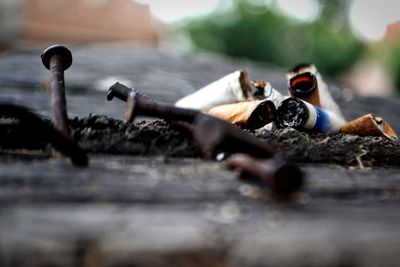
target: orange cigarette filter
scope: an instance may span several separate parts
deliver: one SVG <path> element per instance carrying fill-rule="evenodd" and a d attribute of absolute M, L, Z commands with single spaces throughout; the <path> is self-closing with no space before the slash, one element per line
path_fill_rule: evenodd
<path fill-rule="evenodd" d="M 348 134 L 352 134 L 362 136 L 378 136 L 385 137 L 391 140 L 399 140 L 395 132 L 392 128 L 382 117 L 372 114 L 367 114 L 354 120 L 347 123 L 340 128 L 340 132 Z"/>
<path fill-rule="evenodd" d="M 275 106 L 273 102 L 268 100 L 263 100 L 259 101 L 253 101 L 222 105 L 211 108 L 208 112 L 208 114 L 226 121 L 241 127 L 248 129 L 257 129 L 262 127 L 271 122 L 275 121 L 276 115 L 276 110 Z"/>
<path fill-rule="evenodd" d="M 293 77 L 289 80 L 289 95 L 295 97 L 299 98 L 317 107 L 321 107 L 320 97 L 317 80 L 315 76 L 309 72 L 305 72 L 297 75 Z"/>

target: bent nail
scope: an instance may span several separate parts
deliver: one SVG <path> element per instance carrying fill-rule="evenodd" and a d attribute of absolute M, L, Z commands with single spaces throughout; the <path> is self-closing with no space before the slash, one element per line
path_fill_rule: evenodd
<path fill-rule="evenodd" d="M 274 153 L 275 149 L 255 136 L 248 133 L 231 124 L 219 119 L 203 113 L 199 113 L 193 123 L 192 133 L 194 138 L 198 144 L 200 149 L 205 157 L 210 159 L 214 157 L 217 151 L 224 152 L 229 154 L 236 153 L 245 153 L 257 157 L 270 158 Z"/>
<path fill-rule="evenodd" d="M 247 129 L 257 129 L 262 127 L 271 122 L 275 121 L 276 117 L 276 110 L 275 106 L 273 102 L 268 100 L 262 100 L 260 101 L 253 101 L 230 104 L 223 105 L 212 108 L 208 111 L 208 114 L 218 118 L 229 122 L 235 125 L 240 126 Z"/>
<path fill-rule="evenodd" d="M 394 141 L 398 139 L 397 135 L 390 125 L 381 117 L 373 114 L 367 114 L 354 120 L 347 123 L 340 128 L 340 133 L 352 134 L 362 136 L 379 136 L 387 138 Z"/>
<path fill-rule="evenodd" d="M 300 64 L 291 70 L 287 72 L 286 76 L 288 81 L 289 95 L 297 97 L 310 103 L 316 106 L 332 112 L 344 120 L 342 112 L 330 93 L 327 85 L 324 81 L 321 75 L 318 71 L 315 65 L 311 64 Z"/>
<path fill-rule="evenodd" d="M 260 157 L 270 157 L 273 153 L 273 149 L 268 145 L 263 142 L 256 137 L 246 132 L 227 122 L 206 114 L 194 109 L 181 108 L 153 100 L 143 96 L 136 90 L 132 90 L 128 95 L 126 111 L 126 120 L 131 123 L 136 115 L 141 115 L 161 118 L 167 120 L 184 122 L 191 124 L 190 129 L 193 137 L 196 141 L 204 157 L 211 159 L 219 149 L 225 152 L 239 152 L 248 153 Z M 115 83 L 110 89 L 120 87 L 127 91 L 129 88 L 119 83 Z"/>
<path fill-rule="evenodd" d="M 247 179 L 260 181 L 274 192 L 277 193 L 289 194 L 298 191 L 301 187 L 303 183 L 303 174 L 299 167 L 286 161 L 282 157 L 275 156 L 269 159 L 257 159 L 245 154 L 233 154 L 226 162 L 225 166 L 227 169 L 236 171 L 240 173 L 240 177 Z"/>
<path fill-rule="evenodd" d="M 245 70 L 239 70 L 225 76 L 218 80 L 211 83 L 191 94 L 182 98 L 175 103 L 175 106 L 185 108 L 191 108 L 206 111 L 215 106 L 245 101 L 252 100 L 251 89 L 248 74 Z"/>
<path fill-rule="evenodd" d="M 283 101 L 279 107 L 277 113 L 277 120 L 278 126 L 283 127 L 292 127 L 299 130 L 309 130 L 322 133 L 335 133 L 339 132 L 340 127 L 344 125 L 345 121 L 334 113 L 330 111 L 319 108 L 307 102 L 300 99 L 291 97 Z"/>

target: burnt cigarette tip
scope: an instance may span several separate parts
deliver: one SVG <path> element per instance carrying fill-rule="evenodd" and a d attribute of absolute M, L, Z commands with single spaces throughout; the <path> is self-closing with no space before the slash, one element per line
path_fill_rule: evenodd
<path fill-rule="evenodd" d="M 303 102 L 297 98 L 291 97 L 283 101 L 278 108 L 277 113 L 277 123 L 279 127 L 289 127 L 298 128 L 304 125 L 308 117 L 308 112 L 307 108 Z"/>
<path fill-rule="evenodd" d="M 277 115 L 277 111 L 275 106 L 273 102 L 268 100 L 266 100 L 259 104 L 253 111 L 248 121 L 250 129 L 251 128 L 257 129 L 266 125 L 267 124 L 272 122 L 276 120 Z"/>
<path fill-rule="evenodd" d="M 297 75 L 290 79 L 288 83 L 288 87 L 291 94 L 296 96 L 299 97 L 305 97 L 309 96 L 312 92 L 316 90 L 317 86 L 317 80 L 315 76 L 309 72 L 305 72 Z"/>

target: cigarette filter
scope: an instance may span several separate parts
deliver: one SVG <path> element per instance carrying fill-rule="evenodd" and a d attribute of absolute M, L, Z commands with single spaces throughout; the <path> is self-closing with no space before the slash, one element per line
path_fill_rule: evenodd
<path fill-rule="evenodd" d="M 284 99 L 285 98 L 280 92 L 273 88 L 269 82 L 261 81 L 257 81 L 255 80 L 251 82 L 251 85 L 259 90 L 262 94 L 262 99 L 269 100 L 273 102 L 276 108 L 277 108 Z"/>
<path fill-rule="evenodd" d="M 354 120 L 347 123 L 340 128 L 340 132 L 344 133 L 357 135 L 362 136 L 380 136 L 385 137 L 391 140 L 399 140 L 396 134 L 392 128 L 382 117 L 372 114 L 367 114 Z"/>
<path fill-rule="evenodd" d="M 174 106 L 185 108 L 199 109 L 200 110 L 206 111 L 213 107 L 220 105 L 252 100 L 250 83 L 247 72 L 243 70 L 238 70 L 219 79 L 189 95 L 184 97 L 176 102 Z"/>
<path fill-rule="evenodd" d="M 322 78 L 315 65 L 311 64 L 301 64 L 290 70 L 286 75 L 289 86 L 289 94 L 304 100 L 316 106 L 332 112 L 344 120 L 344 116 L 341 112 L 339 107 L 332 97 L 328 89 L 328 87 Z M 295 87 L 293 93 L 291 87 Z M 304 90 L 304 94 L 298 93 Z M 307 76 L 306 73 L 310 73 Z M 310 77 L 314 76 L 314 78 Z"/>
<path fill-rule="evenodd" d="M 208 114 L 244 128 L 251 129 L 256 129 L 260 128 L 276 119 L 276 108 L 273 102 L 268 100 L 261 100 L 257 101 L 252 101 L 229 104 L 214 107 L 209 110 Z"/>
<path fill-rule="evenodd" d="M 278 109 L 277 114 L 277 122 L 278 126 L 283 127 L 292 127 L 296 129 L 303 130 L 309 130 L 322 133 L 335 133 L 339 132 L 340 127 L 344 125 L 345 121 L 334 113 L 330 111 L 319 108 L 307 102 L 297 98 L 291 97 L 282 102 Z"/>

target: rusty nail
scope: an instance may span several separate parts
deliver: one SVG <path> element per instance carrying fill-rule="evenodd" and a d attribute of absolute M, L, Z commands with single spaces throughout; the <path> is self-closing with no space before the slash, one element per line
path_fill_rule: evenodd
<path fill-rule="evenodd" d="M 38 131 L 43 138 L 50 143 L 59 151 L 65 155 L 69 157 L 72 163 L 77 166 L 88 166 L 88 159 L 86 153 L 67 137 L 51 125 L 46 123 L 37 115 L 23 106 L 7 103 L 0 103 L 0 116 L 13 117 L 19 119 L 21 123 L 25 124 L 30 127 L 34 131 Z"/>
<path fill-rule="evenodd" d="M 149 116 L 154 117 L 158 117 L 167 120 L 173 120 L 184 121 L 190 123 L 192 123 L 196 116 L 198 115 L 199 111 L 195 110 L 177 108 L 171 105 L 166 104 L 147 99 L 143 97 L 136 91 L 131 91 L 128 96 L 127 102 L 127 106 L 125 116 L 127 122 L 132 122 L 137 115 Z"/>
<path fill-rule="evenodd" d="M 129 93 L 133 90 L 117 82 L 112 86 L 109 89 L 107 96 L 107 100 L 110 101 L 114 99 L 115 97 L 125 102 L 127 101 L 129 94 Z"/>
<path fill-rule="evenodd" d="M 274 192 L 281 194 L 290 194 L 299 190 L 303 183 L 303 174 L 299 167 L 291 163 L 278 155 L 268 159 L 256 159 L 244 154 L 235 154 L 226 160 L 225 166 L 227 169 L 237 171 L 240 173 L 240 177 L 251 180 L 255 180 L 264 184 Z"/>
<path fill-rule="evenodd" d="M 196 117 L 193 126 L 193 136 L 198 144 L 204 156 L 209 159 L 213 158 L 218 151 L 226 152 L 231 154 L 240 152 L 252 155 L 258 157 L 263 157 L 267 158 L 272 156 L 274 153 L 273 149 L 268 145 L 253 135 L 246 132 L 231 124 L 224 121 L 208 115 L 201 113 Z"/>
<path fill-rule="evenodd" d="M 125 86 L 117 82 L 110 87 L 111 91 L 129 92 L 127 99 L 127 105 L 125 117 L 128 122 L 132 122 L 136 115 L 141 115 L 155 117 L 168 120 L 177 121 L 181 121 L 192 124 L 191 130 L 194 138 L 197 142 L 203 154 L 207 158 L 213 158 L 217 148 L 223 148 L 224 151 L 231 152 L 241 152 L 263 157 L 269 157 L 273 154 L 271 148 L 256 137 L 242 130 L 231 124 L 219 119 L 203 113 L 197 110 L 177 107 L 168 104 L 157 102 L 146 97 L 141 96 L 140 93 Z"/>
<path fill-rule="evenodd" d="M 72 56 L 71 51 L 67 48 L 63 46 L 59 45 L 53 45 L 44 50 L 41 56 L 43 64 L 49 71 L 51 97 L 52 115 L 52 120 L 56 128 L 66 137 L 70 137 L 70 130 L 68 124 L 68 120 L 66 103 L 65 90 L 64 71 L 70 67 L 72 63 Z"/>

